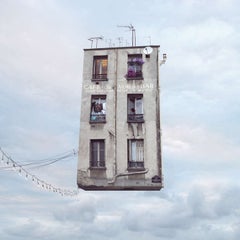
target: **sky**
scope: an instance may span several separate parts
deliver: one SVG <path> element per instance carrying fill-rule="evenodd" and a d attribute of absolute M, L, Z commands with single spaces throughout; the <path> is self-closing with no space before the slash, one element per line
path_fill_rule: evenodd
<path fill-rule="evenodd" d="M 59 240 L 95 239 L 108 240 L 112 239 L 167 240 L 213 240 L 238 240 L 240 236 L 240 179 L 239 175 L 240 161 L 240 96 L 240 31 L 239 0 L 134 0 L 130 1 L 36 0 L 0 0 L 0 148 L 18 163 L 35 162 L 60 155 L 78 148 L 82 77 L 83 49 L 90 47 L 89 37 L 104 36 L 103 40 L 99 42 L 99 46 L 118 46 L 131 43 L 131 33 L 125 29 L 116 26 L 133 24 L 137 35 L 137 45 L 160 45 L 160 55 L 167 52 L 167 62 L 160 67 L 162 148 L 164 187 L 161 191 L 111 192 L 90 192 L 79 190 L 78 196 L 64 196 L 38 187 L 1 163 L 0 168 L 0 237 L 5 240 L 25 239 Z M 47 182 L 64 189 L 76 190 L 77 156 L 72 156 L 44 167 L 29 168 L 29 172 Z"/>

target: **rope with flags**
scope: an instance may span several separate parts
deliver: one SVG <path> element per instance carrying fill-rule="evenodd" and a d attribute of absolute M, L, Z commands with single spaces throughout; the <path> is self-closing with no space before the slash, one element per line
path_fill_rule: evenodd
<path fill-rule="evenodd" d="M 41 179 L 35 175 L 30 172 L 27 168 L 33 169 L 34 168 L 38 168 L 50 165 L 67 158 L 77 155 L 77 151 L 73 149 L 71 152 L 69 151 L 63 154 L 54 156 L 54 157 L 25 163 L 21 163 L 17 162 L 14 160 L 6 153 L 0 148 L 1 157 L 0 161 L 4 166 L 0 168 L 1 169 L 8 170 L 8 169 L 16 171 L 21 176 L 25 177 L 25 179 L 30 179 L 36 186 L 41 187 L 46 190 L 51 191 L 55 193 L 57 193 L 63 196 L 74 196 L 78 195 L 78 190 L 70 190 L 57 187 Z"/>

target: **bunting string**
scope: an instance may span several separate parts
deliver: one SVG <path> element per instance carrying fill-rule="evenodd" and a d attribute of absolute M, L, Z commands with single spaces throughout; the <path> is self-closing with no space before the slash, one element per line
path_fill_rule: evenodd
<path fill-rule="evenodd" d="M 78 151 L 74 149 L 61 155 L 58 155 L 52 158 L 48 158 L 40 160 L 34 162 L 34 161 L 26 163 L 21 163 L 21 164 L 15 161 L 7 154 L 0 147 L 1 159 L 1 164 L 5 166 L 0 168 L 3 169 L 8 169 L 16 171 L 19 175 L 24 177 L 27 180 L 31 180 L 36 186 L 52 192 L 57 193 L 63 196 L 74 196 L 78 195 L 78 190 L 70 190 L 57 187 L 41 179 L 35 175 L 31 173 L 30 173 L 28 169 L 38 168 L 50 165 L 73 156 L 77 155 Z"/>

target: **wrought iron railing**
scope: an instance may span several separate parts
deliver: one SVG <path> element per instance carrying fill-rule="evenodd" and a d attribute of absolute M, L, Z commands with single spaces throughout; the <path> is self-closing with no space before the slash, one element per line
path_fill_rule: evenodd
<path fill-rule="evenodd" d="M 95 80 L 106 80 L 107 78 L 107 74 L 101 74 L 95 73 L 92 75 L 92 79 Z"/>
<path fill-rule="evenodd" d="M 144 115 L 142 114 L 128 114 L 128 122 L 144 122 Z"/>
<path fill-rule="evenodd" d="M 99 168 L 97 167 L 101 168 L 104 168 L 105 166 L 105 161 L 90 161 L 90 166 L 92 167 L 94 167 Z"/>
<path fill-rule="evenodd" d="M 142 72 L 143 71 L 136 71 L 138 72 L 129 70 L 126 76 L 128 79 L 141 78 L 143 77 Z"/>
<path fill-rule="evenodd" d="M 131 168 L 144 168 L 144 162 L 142 161 L 129 161 L 128 163 L 128 167 Z"/>
<path fill-rule="evenodd" d="M 91 114 L 90 117 L 90 122 L 93 123 L 99 123 L 97 122 L 102 123 L 106 122 L 106 114 Z"/>

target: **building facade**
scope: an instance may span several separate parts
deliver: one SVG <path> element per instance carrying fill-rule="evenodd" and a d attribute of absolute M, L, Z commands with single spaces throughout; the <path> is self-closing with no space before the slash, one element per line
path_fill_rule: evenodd
<path fill-rule="evenodd" d="M 112 48 L 98 48 L 84 49 L 84 57 L 80 127 L 79 154 L 77 180 L 78 187 L 87 190 L 160 190 L 163 186 L 161 148 L 160 115 L 159 72 L 159 45 L 152 46 L 139 46 Z"/>

